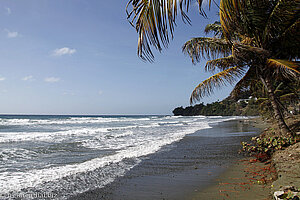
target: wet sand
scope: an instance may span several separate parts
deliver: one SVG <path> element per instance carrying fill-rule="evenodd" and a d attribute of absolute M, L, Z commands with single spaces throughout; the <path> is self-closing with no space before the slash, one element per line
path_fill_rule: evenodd
<path fill-rule="evenodd" d="M 144 158 L 140 164 L 133 168 L 124 176 L 117 179 L 112 183 L 102 188 L 93 190 L 71 197 L 70 199 L 83 199 L 136 200 L 144 200 L 167 199 L 174 200 L 197 199 L 211 199 L 206 197 L 203 192 L 207 191 L 211 188 L 217 185 L 218 179 L 231 166 L 238 160 L 244 158 L 237 153 L 241 146 L 241 141 L 247 141 L 252 137 L 259 134 L 259 129 L 252 126 L 251 121 L 247 120 L 234 120 L 215 124 L 210 124 L 213 128 L 201 130 L 185 137 L 180 141 L 164 147 L 159 151 Z M 212 190 L 216 197 L 220 197 L 218 193 Z"/>
<path fill-rule="evenodd" d="M 208 187 L 200 191 L 191 198 L 189 199 L 196 200 L 208 199 L 211 200 L 246 200 L 263 200 L 272 199 L 271 192 L 270 194 L 272 179 L 273 181 L 276 177 L 275 167 L 274 169 L 271 164 L 269 164 L 258 162 L 252 162 L 253 158 L 246 158 L 246 159 L 235 161 L 233 165 L 231 166 L 223 173 L 215 179 L 215 183 Z"/>

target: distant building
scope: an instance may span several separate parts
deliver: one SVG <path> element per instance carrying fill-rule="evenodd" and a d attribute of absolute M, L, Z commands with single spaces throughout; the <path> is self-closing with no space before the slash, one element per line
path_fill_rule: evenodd
<path fill-rule="evenodd" d="M 247 99 L 240 99 L 236 102 L 239 103 L 244 102 L 248 104 L 250 100 L 251 100 L 255 99 L 253 100 L 257 101 L 257 98 L 255 97 L 249 96 L 249 98 Z"/>

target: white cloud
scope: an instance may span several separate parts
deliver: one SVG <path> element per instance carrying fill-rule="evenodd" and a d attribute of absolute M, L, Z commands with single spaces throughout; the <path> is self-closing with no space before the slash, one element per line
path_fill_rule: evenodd
<path fill-rule="evenodd" d="M 75 92 L 69 91 L 65 91 L 64 90 L 63 95 L 75 96 Z"/>
<path fill-rule="evenodd" d="M 6 13 L 8 15 L 10 15 L 12 13 L 10 8 L 9 7 L 5 7 Z"/>
<path fill-rule="evenodd" d="M 7 79 L 4 77 L 0 77 L 0 81 L 3 81 Z"/>
<path fill-rule="evenodd" d="M 15 38 L 19 36 L 19 33 L 15 31 L 10 31 L 7 29 L 3 30 L 7 33 L 7 37 L 10 38 Z"/>
<path fill-rule="evenodd" d="M 60 80 L 60 78 L 54 77 L 48 77 L 44 79 L 45 82 L 54 83 L 55 82 L 59 82 Z"/>
<path fill-rule="evenodd" d="M 56 56 L 71 55 L 75 53 L 76 53 L 76 49 L 72 49 L 67 47 L 62 47 L 64 48 L 56 49 L 54 50 L 52 54 L 52 55 Z"/>
<path fill-rule="evenodd" d="M 32 75 L 28 75 L 30 76 L 26 76 L 21 79 L 24 81 L 33 81 L 34 80 Z"/>
<path fill-rule="evenodd" d="M 102 89 L 101 91 L 100 89 L 98 92 L 99 95 L 102 95 L 103 93 Z"/>

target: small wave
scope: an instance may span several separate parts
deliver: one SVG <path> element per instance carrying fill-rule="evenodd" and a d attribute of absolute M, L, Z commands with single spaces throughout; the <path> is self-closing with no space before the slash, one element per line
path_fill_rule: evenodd
<path fill-rule="evenodd" d="M 209 119 L 214 119 L 223 118 L 223 116 L 208 116 Z"/>
<path fill-rule="evenodd" d="M 207 127 L 204 122 L 201 126 L 196 126 L 190 127 L 185 130 L 181 130 L 177 132 L 170 132 L 164 135 L 164 137 L 155 139 L 155 136 L 151 136 L 145 141 L 141 136 L 140 141 L 135 139 L 131 141 L 135 142 L 127 148 L 119 151 L 116 154 L 100 158 L 96 158 L 82 163 L 65 165 L 66 166 L 55 167 L 29 171 L 20 173 L 21 172 L 1 173 L 2 178 L 0 180 L 0 186 L 3 194 L 13 191 L 19 191 L 24 188 L 30 187 L 34 187 L 39 184 L 46 183 L 44 182 L 52 181 L 76 174 L 95 170 L 102 167 L 115 163 L 119 162 L 127 158 L 137 158 L 153 153 L 157 151 L 163 146 L 179 140 L 187 134 L 193 133 L 197 130 L 202 129 Z"/>
<path fill-rule="evenodd" d="M 47 190 L 52 191 L 56 191 L 56 186 L 55 182 L 63 182 L 67 185 L 75 185 L 71 182 L 76 179 L 76 186 L 80 185 L 81 189 L 74 192 L 81 192 L 90 189 L 90 185 L 80 178 L 84 174 L 93 174 L 93 172 L 100 171 L 105 168 L 108 175 L 102 175 L 108 180 L 95 185 L 95 187 L 102 187 L 106 184 L 114 180 L 116 176 L 122 176 L 128 170 L 135 165 L 145 156 L 154 153 L 164 146 L 172 143 L 181 139 L 187 134 L 191 134 L 201 129 L 210 128 L 209 123 L 236 119 L 236 117 L 220 118 L 208 118 L 198 117 L 164 116 L 166 117 L 154 118 L 146 117 L 142 120 L 137 120 L 133 118 L 125 118 L 117 119 L 127 121 L 126 123 L 116 123 L 113 128 L 110 123 L 105 127 L 98 127 L 86 125 L 80 127 L 76 126 L 65 126 L 73 129 L 51 132 L 8 132 L 6 133 L 0 132 L 0 142 L 32 141 L 48 141 L 52 143 L 61 142 L 63 143 L 80 141 L 77 148 L 85 147 L 85 150 L 90 150 L 96 152 L 106 149 L 111 150 L 111 153 L 103 155 L 100 157 L 91 156 L 88 161 L 83 160 L 66 164 L 62 166 L 52 165 L 44 166 L 26 171 L 4 172 L 0 172 L 0 194 L 6 194 L 10 192 L 17 192 L 28 188 L 33 190 L 40 186 L 47 184 Z M 15 155 L 22 156 L 27 160 L 37 155 L 28 151 L 23 151 L 16 148 L 9 152 L 2 150 L 2 158 L 8 160 Z M 119 164 L 128 159 L 132 159 L 136 161 L 126 165 Z M 75 121 L 79 118 L 69 119 L 66 121 Z M 81 119 L 81 121 L 91 121 L 91 119 Z M 134 120 L 128 124 L 128 120 Z M 114 174 L 114 176 L 109 176 L 109 174 Z M 42 122 L 33 122 L 37 124 Z"/>
<path fill-rule="evenodd" d="M 136 121 L 144 121 L 152 119 L 150 117 L 140 118 L 129 118 L 131 117 L 116 118 L 110 117 L 112 118 L 106 117 L 72 117 L 70 118 L 64 118 L 44 119 L 1 119 L 0 121 L 0 125 L 7 125 L 5 126 L 12 125 L 10 126 L 19 125 L 55 125 L 76 124 L 90 124 L 97 123 L 95 124 L 102 123 L 125 122 Z"/>
<path fill-rule="evenodd" d="M 13 148 L 11 149 L 4 149 L 0 150 L 0 161 L 5 162 L 9 161 L 16 162 L 16 160 L 28 160 L 34 157 L 37 157 L 37 153 L 36 152 L 25 149 L 19 148 Z"/>
<path fill-rule="evenodd" d="M 75 129 L 63 131 L 49 132 L 1 132 L 0 135 L 0 143 L 10 143 L 14 142 L 33 141 L 45 141 L 58 142 L 66 139 L 66 137 L 82 136 L 100 134 L 108 132 L 107 128 L 82 128 L 78 129 Z"/>
<path fill-rule="evenodd" d="M 120 138 L 118 137 L 124 137 L 129 136 L 134 134 L 133 131 L 127 131 L 120 134 L 118 134 L 114 137 Z"/>

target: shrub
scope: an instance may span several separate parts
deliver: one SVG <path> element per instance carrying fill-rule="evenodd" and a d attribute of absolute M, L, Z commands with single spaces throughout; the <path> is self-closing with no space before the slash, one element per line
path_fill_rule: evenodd
<path fill-rule="evenodd" d="M 284 149 L 285 148 L 293 144 L 294 144 L 298 141 L 296 137 L 290 137 L 277 136 L 273 137 L 264 138 L 258 137 L 253 137 L 251 143 L 243 142 L 242 141 L 243 149 L 241 149 L 245 152 L 250 154 L 251 155 L 259 155 L 266 154 L 267 156 L 271 156 L 275 151 Z"/>

